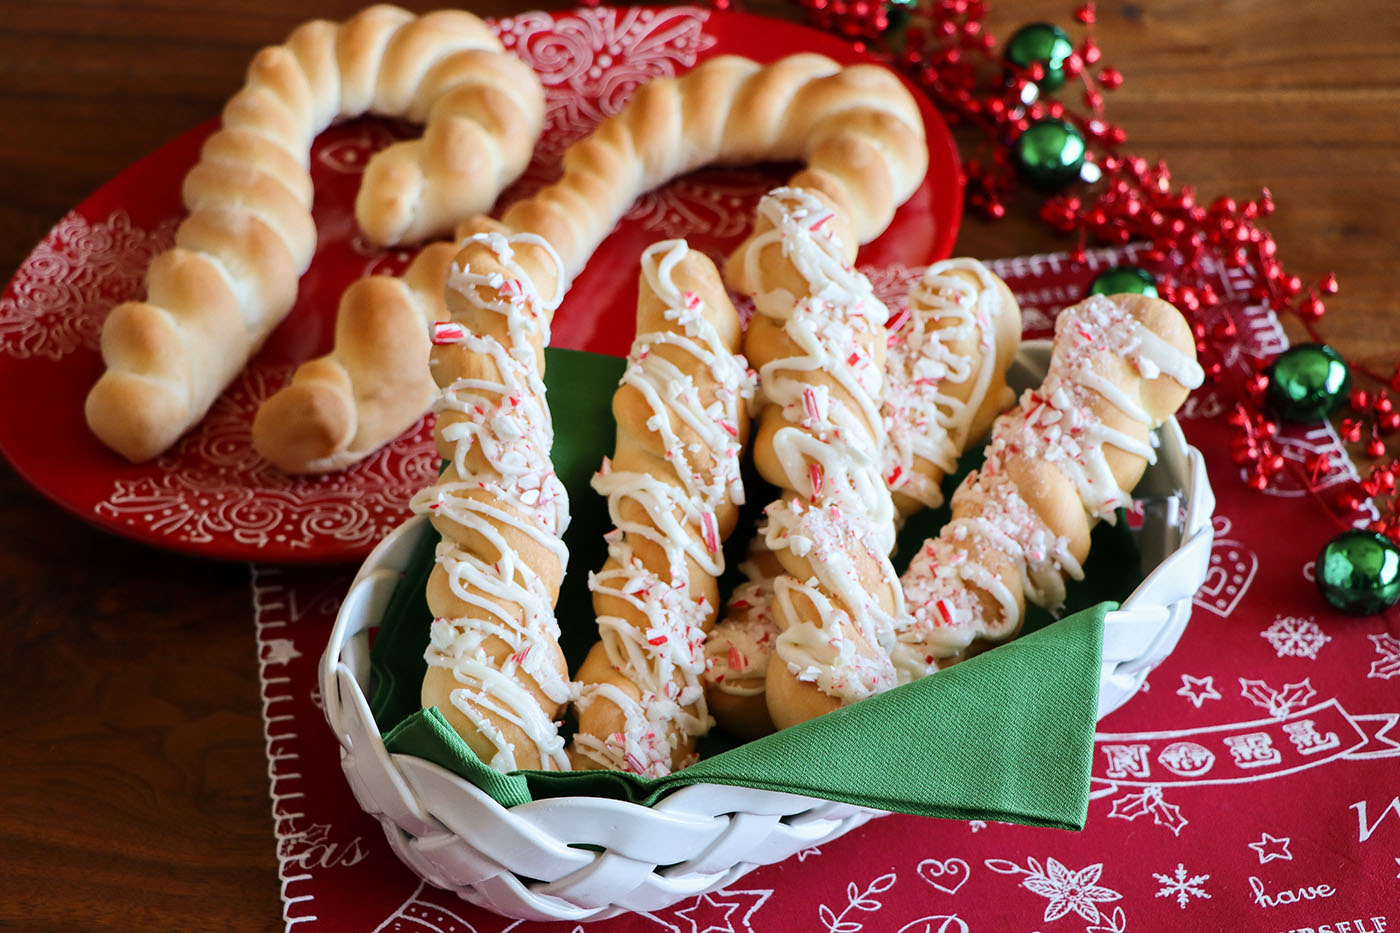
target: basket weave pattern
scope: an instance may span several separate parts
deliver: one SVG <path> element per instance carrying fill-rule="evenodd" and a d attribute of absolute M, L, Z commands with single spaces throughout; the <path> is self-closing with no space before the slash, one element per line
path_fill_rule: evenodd
<path fill-rule="evenodd" d="M 387 537 L 365 562 L 342 605 L 319 669 L 326 716 L 341 746 L 341 765 L 360 806 L 379 820 L 395 853 L 423 879 L 499 914 L 519 919 L 582 921 L 607 918 L 628 910 L 654 910 L 725 886 L 757 866 L 777 862 L 848 832 L 881 812 L 846 804 L 759 789 L 703 784 L 680 788 L 650 808 L 615 800 L 585 797 L 553 798 L 506 809 L 469 782 L 426 760 L 388 753 L 369 709 L 369 638 L 410 558 L 423 519 L 413 519 Z M 1206 577 L 1213 538 L 1211 519 L 1214 504 L 1201 453 L 1189 447 L 1174 419 L 1158 430 L 1158 457 L 1135 492 L 1145 508 L 1138 541 L 1145 577 L 1131 596 L 1105 619 L 1099 717 L 1125 703 L 1177 643 L 1190 616 L 1194 594 Z M 1048 345 L 1038 342 L 1025 345 L 1011 380 L 1024 386 L 1037 381 L 1048 360 Z"/>

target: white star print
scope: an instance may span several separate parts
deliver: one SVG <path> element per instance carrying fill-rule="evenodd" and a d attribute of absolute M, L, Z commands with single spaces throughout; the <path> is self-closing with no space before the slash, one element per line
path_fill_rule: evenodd
<path fill-rule="evenodd" d="M 1273 860 L 1293 860 L 1289 848 L 1291 837 L 1274 837 L 1265 831 L 1258 842 L 1248 844 L 1250 848 L 1256 851 L 1260 864 L 1265 864 Z"/>
<path fill-rule="evenodd" d="M 1201 678 L 1194 677 L 1188 674 L 1182 674 L 1182 686 L 1176 691 L 1176 695 L 1187 697 L 1196 708 L 1200 708 L 1206 699 L 1221 699 L 1222 697 L 1213 684 L 1213 675 L 1208 675 Z"/>

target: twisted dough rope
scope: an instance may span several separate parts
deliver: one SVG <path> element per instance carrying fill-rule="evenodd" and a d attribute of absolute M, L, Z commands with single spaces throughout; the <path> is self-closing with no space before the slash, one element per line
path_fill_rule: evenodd
<path fill-rule="evenodd" d="M 759 372 L 761 410 L 753 446 L 755 467 L 782 492 L 765 510 L 764 541 L 784 570 L 774 581 L 773 612 L 781 631 L 774 649 L 784 663 L 769 666 L 766 684 L 769 710 L 775 724 L 781 728 L 892 686 L 895 675 L 886 654 L 903 601 L 889 556 L 895 540 L 895 514 L 879 463 L 886 309 L 875 296 L 867 279 L 851 267 L 850 227 L 823 195 L 798 188 L 778 188 L 763 198 L 753 235 L 730 257 L 727 270 L 731 283 L 754 298 L 756 312 L 745 338 L 745 353 Z"/>
<path fill-rule="evenodd" d="M 104 325 L 101 344 L 106 371 L 91 391 L 84 407 L 89 426 L 104 443 L 132 461 L 144 461 L 164 451 L 198 420 L 292 307 L 299 282 L 316 248 L 308 158 L 312 141 L 331 121 L 371 112 L 428 122 L 423 139 L 394 144 L 369 162 L 356 203 L 357 220 L 373 241 L 389 243 L 448 231 L 453 221 L 489 207 L 501 189 L 525 168 L 542 124 L 541 92 L 533 70 L 505 53 L 486 25 L 471 14 L 447 9 L 419 17 L 395 7 L 379 4 L 340 24 L 317 20 L 298 27 L 282 45 L 265 48 L 254 57 L 244 87 L 224 106 L 221 129 L 209 138 L 182 188 L 188 215 L 176 233 L 176 247 L 155 258 L 147 274 L 147 299 L 114 307 Z"/>
<path fill-rule="evenodd" d="M 955 258 L 929 266 L 908 295 L 906 320 L 889 334 L 881 415 L 884 441 L 882 471 L 900 517 L 943 503 L 939 483 L 951 472 L 970 441 L 984 436 L 995 416 L 1014 400 L 1004 378 L 1020 341 L 1020 308 L 1003 281 L 975 259 Z M 724 619 L 716 626 L 707 643 L 706 693 L 714 717 L 727 731 L 748 739 L 773 729 L 766 707 L 765 686 L 769 661 L 779 630 L 772 609 L 774 579 L 781 567 L 758 537 L 741 569 L 747 578 L 733 593 Z"/>
<path fill-rule="evenodd" d="M 503 220 L 510 229 L 542 235 L 557 247 L 574 276 L 640 193 L 703 165 L 801 159 L 810 166 L 793 181 L 827 192 L 850 215 L 860 217 L 860 241 L 872 239 L 919 183 L 928 164 L 918 105 L 893 73 L 873 65 L 843 67 L 822 56 L 801 53 L 765 67 L 734 55 L 709 60 L 681 77 L 654 80 L 643 86 L 627 106 L 566 152 L 561 181 L 506 211 Z M 442 320 L 443 311 L 411 287 L 419 317 L 400 311 L 359 338 L 359 325 L 338 328 L 336 352 L 299 369 L 291 385 L 265 403 L 254 425 L 254 445 L 270 461 L 291 473 L 340 469 L 362 459 L 412 425 L 428 406 L 431 390 L 412 361 L 428 353 L 416 320 Z M 383 282 L 360 287 L 377 302 L 409 300 Z M 341 307 L 369 302 L 348 294 Z M 433 265 L 446 257 L 422 260 Z"/>
<path fill-rule="evenodd" d="M 422 696 L 423 707 L 436 706 L 482 761 L 503 772 L 520 768 L 564 770 L 570 766 L 555 721 L 572 695 L 553 611 L 568 555 L 562 537 L 569 520 L 567 493 L 550 460 L 553 432 L 542 376 L 551 317 L 564 293 L 563 262 L 549 244 L 538 236 L 488 230 L 467 238 L 448 275 L 446 293 L 451 320 L 435 325 L 430 369 L 441 390 L 435 405 L 437 449 L 448 463 L 438 481 L 413 497 L 413 510 L 427 514 L 441 537 L 425 594 L 433 617 Z"/>
<path fill-rule="evenodd" d="M 1203 379 L 1189 325 L 1174 307 L 1160 300 L 1131 295 L 1095 296 L 1062 312 L 1057 319 L 1051 365 L 1040 388 L 1022 394 L 1019 406 L 997 419 L 983 469 L 969 475 L 952 497 L 953 518 L 937 537 L 926 543 L 901 579 L 909 612 L 897 635 L 901 669 L 928 673 L 1015 634 L 1020 629 L 1026 600 L 1054 609 L 1064 601 L 1064 578 L 1081 578 L 1092 526 L 1099 520 L 1114 521 L 1114 509 L 1131 503 L 1130 492 L 1154 457 L 1150 433 L 1172 415 Z"/>
<path fill-rule="evenodd" d="M 681 77 L 644 84 L 627 106 L 566 152 L 561 181 L 510 207 L 494 230 L 526 237 L 517 248 L 517 272 L 503 273 L 491 288 L 540 294 L 559 294 L 639 193 L 703 164 L 805 157 L 809 166 L 797 174 L 837 203 L 855 205 L 863 240 L 879 234 L 898 205 L 918 187 L 928 163 L 921 116 L 912 95 L 892 73 L 877 66 L 843 67 L 821 56 L 801 54 L 765 66 L 737 57 L 714 58 Z M 473 633 L 477 617 L 522 619 L 519 606 L 498 594 L 498 608 L 490 610 L 461 601 L 443 610 L 440 640 L 462 648 L 455 655 L 429 648 L 430 669 L 422 691 L 424 704 L 459 710 L 448 718 L 483 759 L 494 763 L 539 761 L 555 768 L 564 765 L 557 734 L 547 727 L 560 706 L 514 658 L 523 648 L 507 651 L 511 641 Z M 529 602 L 538 617 L 558 594 L 553 575 L 564 547 L 536 557 L 546 597 Z M 500 269 L 502 263 L 477 242 L 457 256 L 456 265 L 463 270 Z M 487 690 L 453 692 L 458 662 L 497 693 L 511 695 L 511 713 Z M 516 625 L 551 659 L 559 654 L 552 614 L 548 625 Z M 434 348 L 434 377 L 440 387 L 452 385 L 440 359 L 466 351 Z M 458 579 L 460 545 L 453 539 L 439 555 L 439 564 L 452 561 L 453 572 L 435 576 Z M 527 717 L 539 730 L 528 734 L 520 727 L 525 699 L 532 694 L 541 708 Z M 562 536 L 564 520 L 538 529 L 543 538 Z M 429 508 L 437 496 L 436 486 L 421 493 L 420 508 Z M 484 552 L 488 565 L 503 551 L 494 544 Z M 502 746 L 517 742 L 532 746 L 520 755 Z M 843 241 L 853 257 L 857 235 L 849 232 Z M 450 449 L 439 416 L 439 449 Z M 543 368 L 542 354 L 536 353 L 536 376 Z M 442 522 L 446 537 L 455 530 L 452 522 Z M 552 305 L 539 311 L 542 320 L 552 313 Z M 533 548 L 537 540 L 515 535 Z"/>
<path fill-rule="evenodd" d="M 695 739 L 711 726 L 699 677 L 704 668 L 703 643 L 719 606 L 717 579 L 724 569 L 723 540 L 733 531 L 743 496 L 739 467 L 756 377 L 738 352 L 743 330 L 714 263 L 681 240 L 659 242 L 643 253 L 637 331 L 613 405 L 617 423 L 615 454 L 594 478 L 592 487 L 606 497 L 616 530 L 608 536 L 608 562 L 589 578 L 600 635 L 578 672 L 577 728 L 570 755 L 575 768 L 607 768 L 660 777 L 693 761 Z"/>

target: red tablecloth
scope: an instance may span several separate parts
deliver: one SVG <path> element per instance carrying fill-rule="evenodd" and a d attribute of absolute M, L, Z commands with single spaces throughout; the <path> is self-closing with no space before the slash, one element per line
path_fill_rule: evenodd
<path fill-rule="evenodd" d="M 1314 497 L 1356 477 L 1329 427 L 1293 431 L 1282 439 L 1286 456 L 1301 463 L 1314 451 L 1330 451 L 1336 465 L 1309 490 L 1298 484 L 1260 493 L 1247 488 L 1228 456 L 1227 398 L 1209 386 L 1197 392 L 1180 415 L 1188 439 L 1205 453 L 1218 501 L 1212 568 L 1182 642 L 1134 700 L 1101 722 L 1088 826 L 1083 833 L 894 816 L 876 820 L 837 840 L 746 876 L 729 889 L 684 901 L 664 910 L 584 925 L 580 929 L 690 933 L 1043 931 L 1210 930 L 1376 933 L 1400 927 L 1400 633 L 1394 614 L 1357 620 L 1330 611 L 1311 582 L 1313 559 L 1338 526 Z M 254 573 L 257 636 L 264 680 L 272 793 L 288 926 L 301 929 L 487 931 L 575 928 L 505 921 L 424 884 L 395 859 L 375 822 L 358 809 L 339 770 L 337 746 L 320 712 L 315 666 L 351 572 L 343 568 L 257 568 Z M 1058 257 L 1017 258 L 993 264 L 1023 300 L 1028 337 L 1045 333 L 1053 309 L 1078 299 L 1097 269 L 1138 258 L 1130 250 L 1092 254 L 1082 267 Z M 1234 319 L 1241 334 L 1227 365 L 1273 355 L 1285 341 L 1271 313 L 1231 299 L 1211 314 Z M 1221 272 L 1219 286 L 1226 296 L 1242 295 L 1243 274 Z M 909 272 L 870 270 L 887 291 Z"/>

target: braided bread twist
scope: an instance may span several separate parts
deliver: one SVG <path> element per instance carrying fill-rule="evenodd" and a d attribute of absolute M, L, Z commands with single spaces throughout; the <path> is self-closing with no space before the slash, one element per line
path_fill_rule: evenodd
<path fill-rule="evenodd" d="M 1054 609 L 1063 602 L 1065 577 L 1078 578 L 1089 549 L 1089 531 L 1098 520 L 1114 520 L 1114 509 L 1131 503 L 1130 492 L 1154 457 L 1149 437 L 1203 380 L 1190 328 L 1177 310 L 1161 300 L 1134 295 L 1095 296 L 1060 313 L 1049 370 L 1039 389 L 1023 393 L 1019 405 L 996 420 L 984 467 L 969 475 L 952 497 L 952 521 L 918 553 L 901 580 L 909 612 L 899 628 L 895 653 L 901 672 L 916 678 L 1015 634 L 1020 628 L 1026 600 Z"/>
<path fill-rule="evenodd" d="M 752 448 L 758 472 L 782 492 L 766 509 L 765 543 L 784 570 L 774 582 L 773 612 L 781 632 L 774 648 L 784 663 L 768 666 L 768 705 L 775 725 L 786 726 L 891 686 L 895 677 L 884 647 L 892 642 L 894 620 L 902 608 L 898 581 L 889 559 L 895 536 L 895 515 L 879 464 L 886 309 L 875 296 L 867 279 L 851 267 L 854 251 L 850 226 L 824 195 L 798 188 L 779 188 L 763 198 L 753 234 L 731 255 L 726 269 L 730 284 L 754 298 L 756 310 L 745 337 L 745 353 L 759 372 L 761 408 Z"/>
<path fill-rule="evenodd" d="M 413 509 L 428 516 L 441 537 L 425 595 L 434 618 L 421 697 L 425 707 L 436 706 L 483 761 L 503 771 L 518 768 L 568 769 L 568 761 L 555 722 L 572 694 L 553 613 L 568 556 L 562 537 L 569 520 L 567 493 L 550 462 L 553 432 L 542 376 L 551 317 L 564 293 L 563 263 L 546 241 L 529 234 L 506 235 L 496 228 L 470 236 L 451 266 L 445 294 L 452 320 L 435 325 L 430 369 L 441 391 L 435 403 L 437 447 L 447 464 L 437 482 L 414 496 Z"/>
<path fill-rule="evenodd" d="M 570 756 L 576 768 L 603 767 L 661 777 L 693 760 L 694 740 L 710 726 L 699 676 L 704 669 L 703 642 L 719 607 L 717 579 L 724 569 L 723 541 L 734 528 L 744 495 L 739 470 L 755 376 L 738 352 L 743 330 L 717 269 L 709 259 L 678 240 L 654 244 L 643 254 L 636 337 L 613 406 L 617 421 L 616 453 L 593 479 L 593 488 L 606 497 L 617 531 L 610 535 L 606 565 L 590 579 L 600 636 L 579 671 L 578 724 Z"/>
<path fill-rule="evenodd" d="M 357 200 L 357 218 L 371 238 L 387 243 L 447 231 L 458 218 L 488 208 L 502 188 L 525 168 L 542 124 L 542 93 L 532 69 L 506 54 L 484 23 L 466 12 L 446 10 L 417 17 L 394 6 L 370 7 L 341 25 L 317 19 L 296 29 L 283 44 L 262 49 L 251 62 L 244 87 L 224 106 L 221 129 L 205 143 L 200 160 L 184 179 L 183 198 L 189 214 L 176 233 L 176 247 L 156 258 L 147 273 L 147 300 L 117 305 L 104 323 L 101 345 L 107 369 L 85 401 L 88 425 L 104 443 L 134 462 L 161 454 L 193 425 L 288 312 L 317 245 L 308 162 L 312 140 L 334 120 L 370 112 L 429 121 L 424 140 L 395 144 L 371 160 Z"/>
<path fill-rule="evenodd" d="M 881 415 L 884 442 L 882 471 L 898 514 L 903 517 L 943 502 L 939 486 L 971 441 L 984 436 L 995 416 L 1013 400 L 1004 378 L 1020 340 L 1020 309 L 1004 282 L 977 260 L 960 258 L 940 261 L 927 269 L 908 295 L 904 319 L 888 333 Z M 779 630 L 772 609 L 775 577 L 781 568 L 759 539 L 754 540 L 748 560 L 741 567 L 748 579 L 734 591 L 725 615 L 707 641 L 706 693 L 713 716 L 727 731 L 746 738 L 772 731 L 764 694 L 768 665 Z"/>

